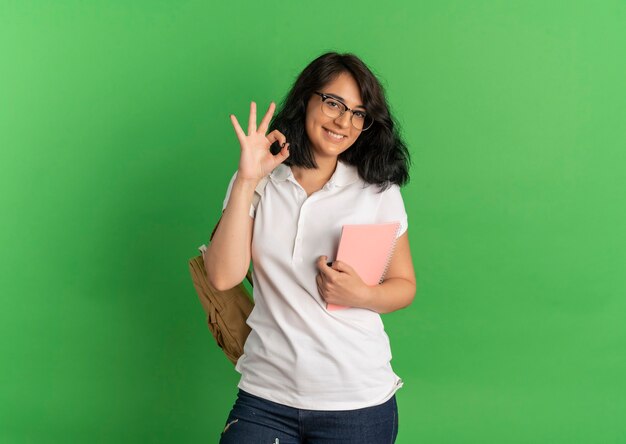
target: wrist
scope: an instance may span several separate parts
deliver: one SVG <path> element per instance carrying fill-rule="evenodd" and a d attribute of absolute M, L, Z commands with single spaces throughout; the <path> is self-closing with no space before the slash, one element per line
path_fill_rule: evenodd
<path fill-rule="evenodd" d="M 376 294 L 379 286 L 375 285 L 373 286 L 365 285 L 365 289 L 363 293 L 364 295 L 363 308 L 375 311 L 373 305 L 374 307 L 374 301 L 376 301 Z"/>
<path fill-rule="evenodd" d="M 244 189 L 250 189 L 254 190 L 257 186 L 259 184 L 260 180 L 256 179 L 251 179 L 239 177 L 239 175 L 238 174 L 232 187 L 236 187 Z"/>

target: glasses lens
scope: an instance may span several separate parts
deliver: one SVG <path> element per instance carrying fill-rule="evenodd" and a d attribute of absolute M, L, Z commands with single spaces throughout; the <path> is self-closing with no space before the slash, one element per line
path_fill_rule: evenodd
<path fill-rule="evenodd" d="M 355 111 L 352 116 L 352 124 L 353 124 L 355 128 L 362 130 L 364 127 L 366 116 L 364 112 L 356 111 Z"/>
<path fill-rule="evenodd" d="M 341 115 L 345 111 L 345 107 L 340 103 L 330 98 L 325 99 L 322 104 L 322 109 L 325 114 L 330 117 L 335 118 Z"/>
<path fill-rule="evenodd" d="M 372 125 L 374 121 L 372 117 L 368 115 L 367 115 L 363 118 L 362 123 L 362 128 L 360 128 L 364 131 L 370 128 Z"/>
<path fill-rule="evenodd" d="M 328 97 L 322 101 L 322 110 L 324 114 L 334 119 L 346 112 L 346 107 L 342 103 Z M 373 124 L 373 119 L 363 111 L 353 111 L 351 118 L 351 123 L 355 128 L 363 131 L 368 129 Z"/>

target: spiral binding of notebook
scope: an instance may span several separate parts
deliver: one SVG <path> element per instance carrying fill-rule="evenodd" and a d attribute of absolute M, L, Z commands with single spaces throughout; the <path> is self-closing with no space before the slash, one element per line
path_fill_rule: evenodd
<path fill-rule="evenodd" d="M 402 226 L 400 222 L 398 222 L 397 227 L 397 229 L 394 238 L 391 249 L 389 252 L 384 270 L 380 279 L 378 283 L 380 284 L 383 282 L 391 262 L 397 243 L 398 236 Z"/>

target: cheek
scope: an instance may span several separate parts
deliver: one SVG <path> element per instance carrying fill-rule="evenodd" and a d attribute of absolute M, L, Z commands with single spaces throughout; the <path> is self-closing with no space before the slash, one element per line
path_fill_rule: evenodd
<path fill-rule="evenodd" d="M 313 121 L 309 120 L 307 120 L 305 126 L 305 130 L 308 137 L 310 139 L 314 132 L 315 125 Z"/>
<path fill-rule="evenodd" d="M 355 135 L 351 135 L 348 140 L 350 146 L 354 144 L 357 140 L 359 136 L 359 134 Z"/>
<path fill-rule="evenodd" d="M 306 120 L 305 121 L 305 128 L 309 136 L 311 132 L 314 131 L 319 122 L 316 121 L 315 117 L 311 116 L 307 116 Z"/>
<path fill-rule="evenodd" d="M 314 117 L 306 121 L 305 127 L 307 134 L 310 138 L 317 138 L 322 137 L 321 132 L 323 131 L 322 126 L 327 123 L 322 120 Z"/>

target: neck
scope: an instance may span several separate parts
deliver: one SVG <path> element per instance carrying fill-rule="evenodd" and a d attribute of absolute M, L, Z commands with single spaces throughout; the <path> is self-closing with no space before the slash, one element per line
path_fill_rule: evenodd
<path fill-rule="evenodd" d="M 293 166 L 292 169 L 294 176 L 298 182 L 317 182 L 326 183 L 331 178 L 335 171 L 337 165 L 338 159 L 337 157 L 324 157 L 315 159 L 318 166 L 316 169 L 307 169 Z"/>

